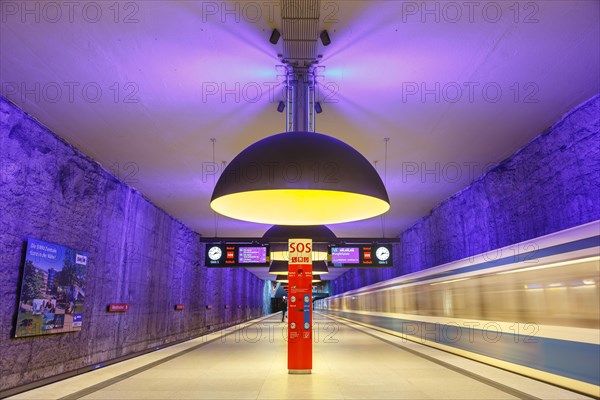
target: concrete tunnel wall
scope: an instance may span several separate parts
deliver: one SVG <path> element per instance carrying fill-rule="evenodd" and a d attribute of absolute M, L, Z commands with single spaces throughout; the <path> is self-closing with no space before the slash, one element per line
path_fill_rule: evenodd
<path fill-rule="evenodd" d="M 507 159 L 500 163 L 467 187 L 444 201 L 411 227 L 400 235 L 400 243 L 394 246 L 394 267 L 385 269 L 352 269 L 331 283 L 331 294 L 338 294 L 384 280 L 443 264 L 600 219 L 600 95 L 596 95 L 567 113 L 557 122 Z"/>
<path fill-rule="evenodd" d="M 203 250 L 199 235 L 154 205 L 135 190 L 113 176 L 97 163 L 64 141 L 4 98 L 0 97 L 0 299 L 0 392 L 81 368 L 100 365 L 106 361 L 200 335 L 258 317 L 262 314 L 265 283 L 245 269 L 211 269 L 204 267 Z M 13 333 L 16 317 L 25 242 L 30 237 L 89 252 L 82 330 L 78 332 L 14 339 Z M 130 303 L 130 311 L 118 314 L 106 313 L 108 303 Z M 174 311 L 174 304 L 185 304 L 184 311 Z"/>

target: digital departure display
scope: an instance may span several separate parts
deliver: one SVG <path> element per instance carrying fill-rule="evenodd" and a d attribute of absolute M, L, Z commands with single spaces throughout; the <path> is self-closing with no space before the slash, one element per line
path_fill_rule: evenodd
<path fill-rule="evenodd" d="M 237 267 L 268 266 L 270 259 L 269 254 L 269 245 L 263 245 L 251 246 L 243 244 L 224 244 L 222 243 L 214 244 L 206 243 L 205 266 L 210 267 Z"/>
<path fill-rule="evenodd" d="M 360 252 L 358 247 L 331 247 L 331 262 L 335 264 L 360 264 Z"/>
<path fill-rule="evenodd" d="M 330 247 L 331 260 L 330 265 L 334 267 L 390 267 L 393 265 L 392 254 L 392 246 L 389 244 L 367 244 L 369 245 L 342 246 L 334 246 Z"/>
<path fill-rule="evenodd" d="M 238 247 L 238 262 L 241 264 L 262 264 L 267 262 L 267 248 L 264 246 L 259 246 L 255 247 Z"/>

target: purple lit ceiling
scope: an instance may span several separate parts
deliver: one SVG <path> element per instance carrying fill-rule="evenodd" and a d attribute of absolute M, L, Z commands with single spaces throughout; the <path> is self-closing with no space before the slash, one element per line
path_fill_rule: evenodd
<path fill-rule="evenodd" d="M 282 50 L 282 42 L 275 46 L 267 42 L 272 29 L 281 25 L 279 2 L 245 1 L 206 2 L 172 1 L 95 2 L 93 6 L 37 2 L 3 2 L 0 29 L 0 78 L 2 94 L 188 226 L 206 236 L 262 236 L 268 227 L 214 216 L 208 204 L 213 187 L 211 138 L 215 138 L 215 160 L 219 167 L 256 140 L 285 130 L 285 116 L 275 111 L 282 94 L 278 55 Z M 330 227 L 339 236 L 396 236 L 446 198 L 459 191 L 490 167 L 513 153 L 571 109 L 599 91 L 600 10 L 598 1 L 476 2 L 320 1 L 321 29 L 328 29 L 333 44 L 317 47 L 323 56 L 319 92 L 324 112 L 317 116 L 317 131 L 340 138 L 364 154 L 386 178 L 392 209 L 385 217 Z M 389 137 L 387 167 L 383 150 L 385 137 Z"/>

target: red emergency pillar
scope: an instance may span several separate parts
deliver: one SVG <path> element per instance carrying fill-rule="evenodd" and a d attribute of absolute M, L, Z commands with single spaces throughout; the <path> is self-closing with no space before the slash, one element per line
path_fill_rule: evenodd
<path fill-rule="evenodd" d="M 289 239 L 288 288 L 288 373 L 293 374 L 310 374 L 312 369 L 312 239 Z"/>

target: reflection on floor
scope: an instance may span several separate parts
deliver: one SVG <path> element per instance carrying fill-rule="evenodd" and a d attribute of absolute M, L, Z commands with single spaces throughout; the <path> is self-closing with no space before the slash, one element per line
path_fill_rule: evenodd
<path fill-rule="evenodd" d="M 289 375 L 287 369 L 286 324 L 281 322 L 281 313 L 242 326 L 234 333 L 235 328 L 177 345 L 12 397 L 12 399 L 156 399 L 452 399 L 581 398 L 585 397 L 433 349 L 428 348 L 361 327 L 347 324 L 315 314 L 315 337 L 312 375 Z M 427 353 L 428 359 L 406 350 L 402 346 Z M 443 363 L 455 365 L 471 372 L 446 368 Z M 472 377 L 472 373 L 483 374 L 483 378 Z M 441 363 L 430 358 L 440 358 Z"/>

